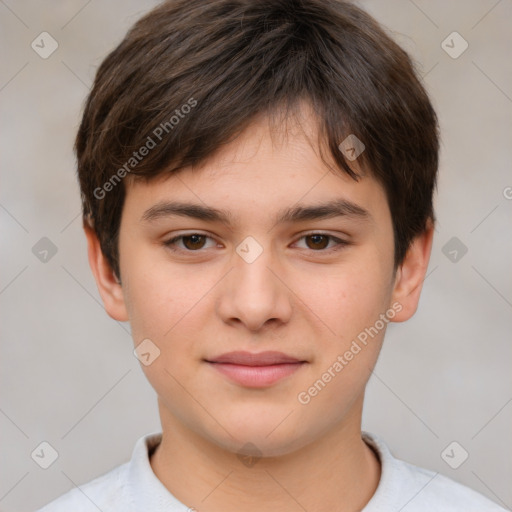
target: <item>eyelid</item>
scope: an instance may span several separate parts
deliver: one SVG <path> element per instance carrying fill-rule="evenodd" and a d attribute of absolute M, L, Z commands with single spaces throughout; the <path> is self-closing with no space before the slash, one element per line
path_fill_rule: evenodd
<path fill-rule="evenodd" d="M 337 250 L 351 244 L 351 242 L 327 232 L 325 232 L 318 230 L 312 230 L 302 234 L 295 240 L 294 244 L 308 236 L 317 235 L 328 237 L 332 241 L 336 242 L 335 246 L 328 249 L 315 250 L 306 248 L 308 250 L 320 254 L 326 254 Z M 203 248 L 196 250 L 183 249 L 175 246 L 176 242 L 188 236 L 198 235 L 216 241 L 216 238 L 211 233 L 196 231 L 191 231 L 175 235 L 162 243 L 171 250 L 176 252 L 193 253 L 199 253 L 204 251 L 206 249 Z"/>
<path fill-rule="evenodd" d="M 170 239 L 164 241 L 163 244 L 171 250 L 177 252 L 181 252 L 192 253 L 196 252 L 198 253 L 203 251 L 205 249 L 199 249 L 195 251 L 180 248 L 173 245 L 178 241 L 186 237 L 197 235 L 216 241 L 215 237 L 211 233 L 196 231 L 187 232 L 172 236 Z"/>
<path fill-rule="evenodd" d="M 330 233 L 317 230 L 314 230 L 304 233 L 297 239 L 296 243 L 304 238 L 308 236 L 317 235 L 324 236 L 328 238 L 332 241 L 336 242 L 335 246 L 328 249 L 317 250 L 311 249 L 305 249 L 314 253 L 323 254 L 328 254 L 351 244 L 347 239 L 341 238 Z"/>

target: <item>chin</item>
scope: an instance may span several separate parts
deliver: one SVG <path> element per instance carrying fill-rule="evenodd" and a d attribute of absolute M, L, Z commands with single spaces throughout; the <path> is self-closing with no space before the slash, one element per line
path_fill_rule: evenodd
<path fill-rule="evenodd" d="M 259 437 L 248 432 L 246 437 L 239 436 L 240 443 L 235 442 L 231 439 L 224 439 L 225 443 L 221 442 L 220 444 L 222 448 L 235 454 L 239 457 L 272 458 L 285 456 L 296 451 L 308 443 L 304 440 L 287 436 L 287 439 L 279 437 L 275 439 L 271 439 L 262 433 Z"/>
<path fill-rule="evenodd" d="M 312 435 L 303 430 L 304 426 L 299 430 L 295 420 L 291 418 L 283 420 L 287 415 L 280 414 L 279 418 L 269 415 L 265 416 L 262 412 L 256 420 L 247 416 L 232 418 L 230 422 L 222 423 L 226 428 L 236 439 L 230 436 L 222 429 L 209 433 L 209 437 L 219 446 L 226 450 L 241 456 L 270 457 L 278 457 L 287 455 L 310 443 Z"/>

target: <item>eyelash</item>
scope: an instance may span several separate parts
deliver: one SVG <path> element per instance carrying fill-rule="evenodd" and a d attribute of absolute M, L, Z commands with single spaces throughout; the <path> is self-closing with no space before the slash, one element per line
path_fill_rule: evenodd
<path fill-rule="evenodd" d="M 298 240 L 317 235 L 327 237 L 331 241 L 335 241 L 338 245 L 329 249 L 318 249 L 320 250 L 308 249 L 313 252 L 318 253 L 331 253 L 342 249 L 351 243 L 329 234 L 320 232 L 312 232 L 304 235 L 298 239 Z M 167 241 L 163 242 L 163 245 L 173 252 L 195 253 L 201 252 L 203 249 L 193 250 L 178 248 L 174 244 L 179 240 L 196 235 L 214 240 L 211 236 L 201 233 L 197 233 L 193 233 L 185 234 L 174 237 Z"/>

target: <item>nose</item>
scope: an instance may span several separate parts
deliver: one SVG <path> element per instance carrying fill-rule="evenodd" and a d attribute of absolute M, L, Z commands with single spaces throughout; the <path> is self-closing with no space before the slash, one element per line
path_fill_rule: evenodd
<path fill-rule="evenodd" d="M 288 287 L 282 266 L 277 259 L 273 256 L 270 248 L 265 248 L 254 261 L 241 257 L 238 253 L 233 255 L 233 263 L 234 267 L 226 276 L 222 283 L 221 294 L 218 304 L 218 313 L 225 323 L 240 324 L 252 332 L 257 332 L 273 325 L 278 326 L 289 322 L 292 311 L 292 298 L 293 294 Z"/>

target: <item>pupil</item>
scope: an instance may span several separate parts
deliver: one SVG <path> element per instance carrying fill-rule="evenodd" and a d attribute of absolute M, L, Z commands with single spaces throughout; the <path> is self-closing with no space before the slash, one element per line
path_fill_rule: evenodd
<path fill-rule="evenodd" d="M 184 241 L 185 245 L 189 248 L 195 249 L 199 248 L 197 245 L 201 246 L 202 244 L 200 242 L 204 235 L 190 235 L 185 237 L 184 236 Z M 317 249 L 320 242 L 320 248 L 325 248 L 326 245 L 325 242 L 328 238 L 324 235 L 310 235 L 309 238 L 313 240 L 313 245 L 315 245 Z M 191 242 L 192 247 L 189 247 L 188 241 L 192 241 Z M 323 238 L 324 244 L 321 243 Z"/>
<path fill-rule="evenodd" d="M 185 245 L 189 248 L 196 249 L 201 247 L 197 247 L 198 241 L 199 240 L 204 237 L 202 236 L 204 235 L 190 235 L 186 237 L 184 237 L 184 241 Z M 192 240 L 192 247 L 189 247 L 190 244 L 188 244 L 185 242 Z M 200 242 L 199 245 L 200 246 L 201 246 Z"/>
<path fill-rule="evenodd" d="M 324 235 L 311 235 L 310 238 L 313 239 L 313 242 L 316 246 L 318 249 L 318 243 L 323 237 L 324 241 L 325 241 L 327 237 Z M 323 244 L 321 244 L 321 248 L 323 248 L 325 247 L 325 243 Z"/>

